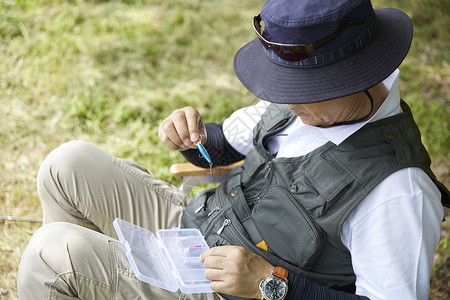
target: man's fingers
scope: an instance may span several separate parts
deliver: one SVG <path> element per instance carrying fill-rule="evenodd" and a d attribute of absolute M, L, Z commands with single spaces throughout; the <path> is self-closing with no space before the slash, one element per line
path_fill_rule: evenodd
<path fill-rule="evenodd" d="M 200 128 L 203 124 L 202 120 L 199 113 L 195 110 L 186 110 L 186 115 L 187 125 L 189 133 L 189 139 L 192 144 L 197 143 L 200 139 Z"/>
<path fill-rule="evenodd" d="M 183 144 L 177 133 L 176 129 L 173 123 L 172 122 L 164 121 L 160 126 L 158 132 L 159 137 L 160 139 L 169 149 L 174 150 L 179 150 L 180 146 Z"/>
<path fill-rule="evenodd" d="M 192 107 L 185 107 L 185 108 L 174 110 L 172 114 L 163 121 L 159 128 L 158 133 L 161 140 L 169 149 L 176 150 L 185 150 L 189 148 L 196 148 L 196 144 L 201 138 L 203 144 L 206 140 L 206 134 L 205 127 L 200 115 L 196 109 Z"/>
<path fill-rule="evenodd" d="M 227 261 L 226 257 L 220 256 L 207 256 L 204 260 L 204 264 L 206 269 L 210 268 L 213 269 L 224 269 L 225 266 Z"/>
<path fill-rule="evenodd" d="M 189 148 L 196 148 L 195 144 L 202 138 L 202 142 L 205 142 L 206 138 L 206 134 L 204 124 L 197 110 L 192 107 L 187 107 L 175 110 L 174 112 L 163 121 L 158 130 L 158 134 L 162 142 L 171 150 L 185 150 Z"/>
<path fill-rule="evenodd" d="M 237 295 L 249 298 L 255 298 L 255 296 L 260 295 L 258 285 L 261 279 L 265 278 L 273 272 L 275 268 L 261 257 L 251 252 L 240 246 L 218 246 L 210 249 L 201 254 L 200 260 L 204 262 L 205 268 L 205 277 L 211 281 L 211 287 L 214 291 L 231 295 Z"/>
<path fill-rule="evenodd" d="M 218 281 L 214 280 L 216 281 L 211 281 L 210 284 L 211 289 L 216 292 L 219 293 L 229 294 L 232 289 L 226 282 L 222 281 Z"/>
<path fill-rule="evenodd" d="M 235 247 L 237 246 L 217 246 L 219 247 L 214 247 L 207 250 L 201 254 L 200 259 L 203 263 L 204 262 L 205 258 L 211 256 L 220 256 L 224 257 L 228 256 L 230 249 Z"/>
<path fill-rule="evenodd" d="M 186 115 L 184 111 L 181 111 L 173 116 L 173 125 L 176 131 L 177 137 L 181 142 L 180 147 L 182 147 L 182 143 L 185 146 L 190 147 L 193 143 L 190 138 L 190 133 L 188 116 Z"/>
<path fill-rule="evenodd" d="M 205 275 L 206 279 L 210 280 L 211 281 L 223 281 L 223 270 L 219 269 L 205 269 Z"/>

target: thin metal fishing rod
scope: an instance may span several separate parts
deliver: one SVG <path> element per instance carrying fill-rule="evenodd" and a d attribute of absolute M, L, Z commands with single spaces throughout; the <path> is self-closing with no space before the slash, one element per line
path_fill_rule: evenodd
<path fill-rule="evenodd" d="M 9 216 L 0 216 L 0 221 L 12 221 L 25 222 L 42 223 L 43 221 L 42 219 L 38 218 L 25 218 Z"/>

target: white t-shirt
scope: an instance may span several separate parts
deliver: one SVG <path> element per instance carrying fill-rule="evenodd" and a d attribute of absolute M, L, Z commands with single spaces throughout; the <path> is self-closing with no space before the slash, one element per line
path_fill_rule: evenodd
<path fill-rule="evenodd" d="M 356 275 L 356 294 L 366 296 L 371 299 L 429 299 L 429 282 L 433 261 L 434 252 L 440 238 L 440 225 L 443 215 L 440 192 L 424 171 L 418 168 L 405 168 L 392 174 L 382 181 L 351 213 L 345 222 L 341 234 L 341 240 L 351 253 L 353 269 Z M 389 96 L 370 120 L 355 124 L 324 128 L 306 125 L 298 118 L 282 131 L 268 141 L 268 150 L 277 157 L 292 157 L 304 155 L 330 141 L 338 145 L 367 123 L 401 113 L 399 89 L 399 70 L 397 70 L 383 82 L 390 91 Z M 258 104 L 238 110 L 224 121 L 223 128 L 225 136 L 231 145 L 245 156 L 253 146 L 253 129 L 268 106 L 268 102 L 261 100 Z"/>

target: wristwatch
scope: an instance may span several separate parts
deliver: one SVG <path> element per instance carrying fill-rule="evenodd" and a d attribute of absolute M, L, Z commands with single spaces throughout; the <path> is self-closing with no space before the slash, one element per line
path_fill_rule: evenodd
<path fill-rule="evenodd" d="M 287 294 L 288 288 L 288 279 L 287 281 L 288 272 L 285 268 L 277 267 L 275 271 L 272 275 L 267 278 L 262 280 L 259 286 L 262 296 L 262 300 L 281 300 L 285 298 Z"/>

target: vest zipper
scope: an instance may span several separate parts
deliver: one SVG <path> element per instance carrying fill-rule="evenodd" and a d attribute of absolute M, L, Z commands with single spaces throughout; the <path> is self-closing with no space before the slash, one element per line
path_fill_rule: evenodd
<path fill-rule="evenodd" d="M 222 225 L 217 232 L 218 235 L 221 235 L 226 226 L 229 226 L 231 224 L 231 220 L 227 218 L 226 218 L 223 223 Z"/>
<path fill-rule="evenodd" d="M 212 210 L 209 212 L 207 216 L 210 217 L 212 214 L 221 209 L 221 206 L 218 206 L 216 207 Z"/>
<path fill-rule="evenodd" d="M 195 213 L 198 214 L 201 210 L 205 210 L 206 208 L 205 204 L 203 204 L 195 210 Z"/>
<path fill-rule="evenodd" d="M 205 237 L 209 235 L 213 229 L 213 228 L 216 224 L 220 222 L 220 219 L 224 214 L 227 209 L 231 207 L 230 203 L 225 205 L 217 203 L 215 208 L 213 210 L 209 211 L 208 215 L 204 221 L 203 225 L 201 226 L 206 225 L 205 229 L 200 229 Z M 226 216 L 225 219 L 229 219 Z"/>
<path fill-rule="evenodd" d="M 267 179 L 270 173 L 271 169 L 271 165 L 272 161 L 269 161 L 268 164 L 268 170 L 264 177 L 266 179 Z"/>

